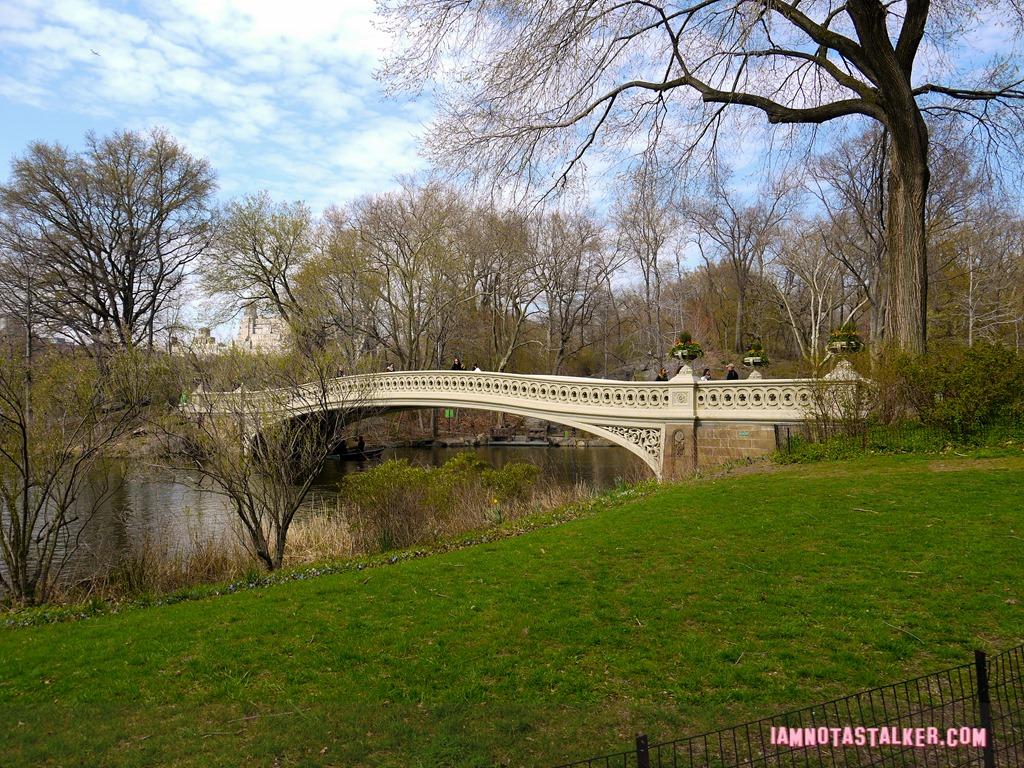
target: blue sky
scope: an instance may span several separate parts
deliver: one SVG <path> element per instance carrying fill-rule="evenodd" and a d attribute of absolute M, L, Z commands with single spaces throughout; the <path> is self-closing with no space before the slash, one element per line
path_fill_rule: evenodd
<path fill-rule="evenodd" d="M 122 128 L 165 127 L 193 152 L 209 158 L 218 174 L 222 199 L 266 188 L 276 199 L 305 200 L 314 210 L 393 186 L 396 174 L 423 171 L 426 162 L 417 154 L 417 139 L 432 116 L 430 101 L 387 100 L 372 74 L 390 40 L 375 26 L 373 0 L 0 0 L 0 180 L 5 176 L 9 160 L 32 140 L 57 141 L 78 149 L 87 129 L 103 135 Z M 1004 20 L 987 12 L 953 50 L 924 49 L 918 80 L 930 74 L 969 73 L 992 53 L 1017 51 Z M 727 155 L 738 171 L 732 183 L 745 193 L 755 194 L 768 138 L 755 129 L 737 138 Z M 624 158 L 589 155 L 593 202 L 602 208 L 607 189 L 596 176 Z M 755 114 L 754 125 L 764 128 L 764 120 Z"/>
<path fill-rule="evenodd" d="M 164 126 L 194 152 L 209 158 L 219 174 L 222 198 L 266 188 L 276 199 L 305 199 L 314 209 L 393 186 L 394 175 L 424 169 L 415 144 L 431 114 L 430 103 L 386 100 L 372 73 L 390 40 L 375 26 L 373 0 L 0 0 L 0 159 L 5 177 L 8 160 L 33 140 L 59 141 L 77 149 L 87 129 L 103 134 L 119 129 Z M 1004 21 L 989 14 L 953 51 L 925 53 L 926 69 L 967 69 L 994 52 L 1012 50 Z M 763 138 L 751 135 L 732 157 L 754 168 L 764 146 Z M 596 170 L 603 162 L 596 156 L 589 159 Z"/>
<path fill-rule="evenodd" d="M 315 209 L 390 187 L 396 174 L 414 172 L 424 167 L 415 143 L 430 115 L 427 104 L 387 100 L 371 75 L 389 41 L 373 24 L 374 0 L 142 0 L 132 3 L 109 0 L 2 0 L 0 19 L 0 151 L 5 177 L 10 158 L 34 140 L 57 141 L 78 149 L 87 129 L 103 135 L 122 128 L 166 127 L 193 152 L 209 158 L 218 174 L 223 199 L 265 188 L 276 198 L 306 200 Z"/>

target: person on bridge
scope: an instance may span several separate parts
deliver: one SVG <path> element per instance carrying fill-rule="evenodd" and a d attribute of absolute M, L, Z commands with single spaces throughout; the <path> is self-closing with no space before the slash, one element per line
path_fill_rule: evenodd
<path fill-rule="evenodd" d="M 482 370 L 479 365 L 475 364 L 474 363 L 473 368 L 472 367 L 473 372 L 482 372 Z"/>
<path fill-rule="evenodd" d="M 668 374 L 666 369 L 663 365 L 660 369 L 654 381 L 661 382 L 668 382 Z"/>
<path fill-rule="evenodd" d="M 703 371 L 699 381 L 709 381 L 713 380 L 712 375 L 711 369 L 706 367 Z"/>
<path fill-rule="evenodd" d="M 737 380 L 740 378 L 738 373 L 735 368 L 734 364 L 730 363 L 727 368 L 726 380 Z"/>
<path fill-rule="evenodd" d="M 459 357 L 457 355 L 454 359 L 451 370 L 456 371 L 461 371 L 465 369 Z"/>
<path fill-rule="evenodd" d="M 393 363 L 389 362 L 385 368 L 385 372 L 386 372 L 390 373 L 395 371 L 395 368 Z"/>

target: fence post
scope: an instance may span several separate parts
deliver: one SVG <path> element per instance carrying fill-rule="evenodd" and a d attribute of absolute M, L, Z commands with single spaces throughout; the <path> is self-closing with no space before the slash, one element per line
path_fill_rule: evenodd
<path fill-rule="evenodd" d="M 636 755 L 638 768 L 650 768 L 649 752 L 648 745 L 648 737 L 644 734 L 636 734 Z"/>
<path fill-rule="evenodd" d="M 975 663 L 977 686 L 977 693 L 981 723 L 986 735 L 985 746 L 983 752 L 983 762 L 984 768 L 995 768 L 994 734 L 992 727 L 991 706 L 988 675 L 987 660 L 985 652 L 980 650 L 975 650 Z"/>

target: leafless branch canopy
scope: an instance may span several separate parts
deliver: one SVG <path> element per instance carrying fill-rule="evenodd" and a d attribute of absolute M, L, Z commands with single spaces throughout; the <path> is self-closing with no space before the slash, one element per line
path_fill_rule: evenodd
<path fill-rule="evenodd" d="M 156 130 L 146 134 L 125 131 L 102 139 L 88 134 L 86 151 L 73 154 L 60 145 L 32 144 L 25 155 L 13 161 L 10 183 L 0 188 L 0 235 L 7 249 L 32 259 L 43 268 L 35 287 L 38 313 L 53 329 L 97 349 L 118 345 L 153 345 L 155 335 L 163 329 L 164 314 L 186 279 L 190 266 L 207 247 L 213 230 L 210 202 L 215 180 L 208 162 L 191 156 L 165 132 Z"/>
<path fill-rule="evenodd" d="M 652 0 L 498 0 L 382 0 L 382 5 L 399 48 L 380 74 L 396 89 L 417 90 L 426 82 L 437 85 L 443 116 L 430 137 L 430 149 L 440 160 L 502 180 L 536 182 L 547 174 L 562 179 L 594 144 L 619 142 L 629 148 L 671 127 L 683 152 L 714 142 L 728 106 L 749 106 L 775 124 L 822 124 L 845 116 L 864 116 L 885 125 L 899 121 L 909 102 L 930 116 L 975 122 L 984 140 L 1016 149 L 1021 126 L 1022 77 L 1016 54 L 1017 38 L 1007 39 L 993 62 L 982 69 L 977 53 L 966 57 L 962 72 L 940 60 L 959 46 L 970 46 L 971 35 L 1000 13 L 1021 28 L 1021 8 L 1017 0 L 967 3 L 956 0 L 694 0 L 677 4 Z"/>

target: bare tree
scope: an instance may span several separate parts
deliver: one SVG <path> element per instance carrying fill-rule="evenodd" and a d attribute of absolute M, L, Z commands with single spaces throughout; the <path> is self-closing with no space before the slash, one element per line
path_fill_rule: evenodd
<path fill-rule="evenodd" d="M 1020 220 L 990 204 L 979 209 L 969 231 L 960 232 L 953 245 L 955 256 L 950 268 L 949 305 L 951 319 L 962 339 L 970 346 L 982 338 L 998 338 L 1003 327 L 1019 325 L 1024 314 L 1021 301 L 1024 296 L 1024 225 Z"/>
<path fill-rule="evenodd" d="M 590 345 L 587 334 L 595 310 L 608 287 L 610 275 L 623 264 L 623 257 L 605 250 L 604 235 L 599 224 L 586 215 L 555 213 L 537 216 L 532 227 L 532 246 L 537 254 L 535 259 L 536 281 L 542 288 L 541 298 L 545 317 L 549 371 L 557 375 L 568 358 Z"/>
<path fill-rule="evenodd" d="M 202 264 L 201 274 L 204 288 L 209 294 L 222 297 L 230 314 L 235 314 L 241 309 L 269 310 L 286 323 L 301 347 L 310 339 L 302 303 L 297 296 L 294 283 L 296 275 L 316 251 L 318 228 L 308 207 L 302 202 L 275 202 L 266 191 L 253 195 L 248 195 L 226 204 L 213 248 Z"/>
<path fill-rule="evenodd" d="M 374 350 L 394 357 L 401 366 L 411 368 L 442 364 L 447 349 L 454 344 L 483 353 L 490 368 L 504 371 L 518 350 L 535 341 L 526 334 L 539 311 L 536 254 L 529 236 L 530 222 L 521 214 L 492 205 L 474 205 L 454 190 L 435 184 L 420 185 L 407 179 L 399 192 L 360 199 L 347 209 L 329 208 L 325 215 L 316 256 L 306 261 L 292 287 L 305 313 L 320 313 L 335 339 L 347 348 L 350 368 L 363 355 Z"/>
<path fill-rule="evenodd" d="M 618 247 L 630 264 L 639 270 L 643 295 L 643 320 L 640 345 L 645 351 L 662 350 L 667 340 L 665 322 L 663 316 L 663 269 L 671 243 L 681 226 L 680 191 L 673 178 L 657 165 L 657 158 L 646 158 L 624 181 L 623 189 L 614 206 L 611 216 L 616 233 Z"/>
<path fill-rule="evenodd" d="M 290 282 L 305 335 L 319 339 L 321 344 L 330 343 L 340 356 L 340 364 L 348 371 L 355 371 L 370 362 L 375 346 L 379 300 L 375 277 L 369 273 L 367 255 L 360 246 L 358 233 L 345 210 L 337 207 L 329 207 L 318 226 L 314 255 L 305 260 Z"/>
<path fill-rule="evenodd" d="M 1020 30 L 1024 16 L 1019 0 L 970 5 L 907 0 L 889 3 L 878 0 L 770 0 L 702 0 L 690 4 L 630 0 L 490 1 L 480 0 L 384 0 L 399 48 L 382 73 L 397 87 L 416 89 L 432 78 L 441 86 L 443 116 L 429 142 L 433 153 L 453 163 L 505 179 L 535 180 L 559 159 L 562 179 L 602 138 L 612 143 L 646 135 L 655 143 L 668 132 L 685 157 L 715 141 L 726 115 L 743 106 L 763 114 L 771 125 L 821 125 L 842 118 L 876 121 L 887 129 L 890 160 L 886 217 L 887 320 L 891 340 L 906 350 L 924 350 L 927 330 L 927 247 L 925 209 L 930 176 L 928 119 L 966 122 L 980 141 L 1018 153 L 1024 91 L 1013 40 L 987 68 L 970 59 L 933 80 L 922 50 L 951 51 L 994 14 Z"/>
<path fill-rule="evenodd" d="M 798 222 L 787 231 L 778 254 L 771 264 L 777 296 L 785 310 L 800 356 L 817 370 L 824 357 L 829 322 L 835 310 L 842 306 L 844 299 L 841 264 L 828 253 L 822 242 L 821 222 Z"/>
<path fill-rule="evenodd" d="M 181 387 L 188 389 L 197 377 L 203 382 L 202 388 L 192 394 L 184 416 L 171 419 L 166 427 L 185 466 L 197 472 L 213 490 L 228 500 L 243 530 L 243 543 L 255 559 L 269 571 L 282 567 L 289 528 L 329 456 L 357 415 L 361 400 L 350 379 L 332 382 L 339 361 L 330 350 L 275 356 L 233 352 L 216 362 L 216 379 L 201 370 L 191 371 Z M 232 391 L 217 392 L 238 382 L 242 384 Z M 289 415 L 297 408 L 303 412 L 299 417 Z"/>
<path fill-rule="evenodd" d="M 490 355 L 489 367 L 498 371 L 504 371 L 517 351 L 531 342 L 526 333 L 529 323 L 539 312 L 538 299 L 543 289 L 536 277 L 536 251 L 530 248 L 529 222 L 526 217 L 509 211 L 504 212 L 489 207 L 479 209 L 469 218 L 467 235 L 479 300 L 479 310 L 487 317 L 489 330 L 487 345 Z"/>
<path fill-rule="evenodd" d="M 6 253 L 0 261 L 5 287 L 0 303 L 7 320 L 13 322 L 0 339 L 0 590 L 18 603 L 42 603 L 50 599 L 67 563 L 77 550 L 79 536 L 106 499 L 107 479 L 101 469 L 102 450 L 134 425 L 141 411 L 142 393 L 150 391 L 142 358 L 130 351 L 117 353 L 106 359 L 104 371 L 82 350 L 66 350 L 39 336 L 35 292 L 40 270 L 37 264 L 20 253 Z"/>
<path fill-rule="evenodd" d="M 47 268 L 39 277 L 35 292 L 38 316 L 53 330 L 68 335 L 100 352 L 113 345 L 153 347 L 165 311 L 184 282 L 194 261 L 208 248 L 212 233 L 211 197 L 215 187 L 213 174 L 207 161 L 193 157 L 166 132 L 157 129 L 148 133 L 122 132 L 101 139 L 88 133 L 85 152 L 75 154 L 60 145 L 36 143 L 13 162 L 9 184 L 0 188 L 3 236 L 9 247 L 19 250 Z"/>
<path fill-rule="evenodd" d="M 475 289 L 467 262 L 468 256 L 461 237 L 466 211 L 465 203 L 450 189 L 437 184 L 419 185 L 406 178 L 398 191 L 357 201 L 350 211 L 350 222 L 357 235 L 356 247 L 361 255 L 362 281 L 372 296 L 373 313 L 361 317 L 361 327 L 377 346 L 396 358 L 402 368 L 413 369 L 441 365 L 458 325 L 455 321 L 460 312 L 475 299 Z"/>
<path fill-rule="evenodd" d="M 715 263 L 701 262 L 691 269 L 684 267 L 681 250 L 677 255 L 672 279 L 666 289 L 676 309 L 676 328 L 689 331 L 701 344 L 708 360 L 733 347 L 732 329 L 735 313 L 731 303 L 731 292 L 727 290 L 729 281 L 728 266 Z"/>
<path fill-rule="evenodd" d="M 746 205 L 728 185 L 728 177 L 724 174 L 713 174 L 706 198 L 690 206 L 699 247 L 705 259 L 713 257 L 728 266 L 734 279 L 737 293 L 733 340 L 733 351 L 744 352 L 744 336 L 746 329 L 746 310 L 749 292 L 754 274 L 762 272 L 769 249 L 778 236 L 780 224 L 787 215 L 791 201 L 790 191 L 785 185 L 777 184 L 763 191 L 758 202 Z"/>
<path fill-rule="evenodd" d="M 887 187 L 887 141 L 883 130 L 872 130 L 847 142 L 840 143 L 832 151 L 821 154 L 811 166 L 812 190 L 823 205 L 829 219 L 829 226 L 823 232 L 821 247 L 840 263 L 856 283 L 860 292 L 869 301 L 869 339 L 873 349 L 878 349 L 884 337 L 887 294 L 885 287 L 886 211 L 885 195 Z"/>

